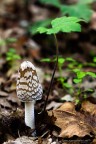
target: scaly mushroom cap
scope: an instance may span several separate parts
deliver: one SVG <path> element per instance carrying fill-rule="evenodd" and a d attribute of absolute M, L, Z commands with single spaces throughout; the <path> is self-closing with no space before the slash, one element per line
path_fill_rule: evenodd
<path fill-rule="evenodd" d="M 28 61 L 24 61 L 21 65 L 19 70 L 18 72 L 17 85 L 16 89 L 18 98 L 22 101 L 24 102 L 24 101 L 28 102 L 34 100 L 40 100 L 42 98 L 42 94 L 43 92 L 41 84 L 40 85 L 39 80 L 37 74 L 36 69 L 32 63 Z"/>

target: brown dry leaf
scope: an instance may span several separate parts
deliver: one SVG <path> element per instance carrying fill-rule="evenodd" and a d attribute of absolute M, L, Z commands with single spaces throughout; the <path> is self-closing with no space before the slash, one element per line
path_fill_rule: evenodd
<path fill-rule="evenodd" d="M 64 137 L 62 138 L 66 137 L 70 138 L 74 136 L 75 135 L 79 137 L 83 137 L 87 135 L 91 136 L 90 135 L 90 132 L 94 132 L 93 131 L 89 124 L 85 122 L 84 116 L 80 113 L 75 111 L 75 107 L 74 103 L 67 102 L 65 103 L 61 106 L 61 107 L 56 110 L 54 110 L 50 112 L 49 111 L 49 115 L 53 116 L 55 117 L 55 121 L 54 124 L 61 129 L 61 131 L 59 135 L 59 137 Z"/>
<path fill-rule="evenodd" d="M 95 138 L 91 144 L 96 144 L 96 138 Z"/>
<path fill-rule="evenodd" d="M 82 104 L 82 110 L 89 113 L 91 115 L 96 115 L 96 105 L 91 103 L 92 102 L 86 101 L 85 100 Z"/>
<path fill-rule="evenodd" d="M 29 5 L 29 8 L 28 8 L 30 12 L 30 14 L 31 12 L 33 16 L 32 19 L 34 22 L 37 21 L 43 20 L 47 18 L 49 15 L 49 11 L 47 9 L 43 8 L 43 9 L 35 5 Z"/>
<path fill-rule="evenodd" d="M 18 104 L 20 106 L 21 103 L 16 94 L 16 92 L 12 92 L 9 96 L 8 98 L 8 102 L 9 100 L 10 102 Z"/>
<path fill-rule="evenodd" d="M 53 101 L 52 102 L 48 104 L 46 108 L 47 110 L 52 109 L 56 109 L 61 106 L 62 103 Z"/>
<path fill-rule="evenodd" d="M 86 101 L 82 103 L 82 109 L 84 113 L 86 122 L 89 123 L 93 130 L 96 135 L 96 105 L 95 104 L 88 102 L 90 101 Z"/>
<path fill-rule="evenodd" d="M 26 40 L 26 45 L 28 53 L 28 54 L 31 58 L 40 59 L 40 47 L 34 40 L 30 39 L 29 38 L 27 42 Z"/>
<path fill-rule="evenodd" d="M 91 20 L 90 27 L 91 29 L 96 30 L 96 12 L 93 12 Z"/>
<path fill-rule="evenodd" d="M 11 108 L 11 105 L 7 100 L 2 98 L 1 100 L 0 98 L 0 105 L 7 108 Z"/>
<path fill-rule="evenodd" d="M 7 81 L 2 77 L 0 77 L 0 84 L 5 83 Z"/>
<path fill-rule="evenodd" d="M 9 94 L 3 91 L 0 91 L 0 97 L 7 97 L 8 95 Z"/>
<path fill-rule="evenodd" d="M 18 71 L 20 64 L 20 60 L 17 60 L 13 62 L 12 65 L 11 69 L 8 70 L 6 75 L 8 76 L 6 77 L 9 77 L 15 73 L 17 71 Z"/>

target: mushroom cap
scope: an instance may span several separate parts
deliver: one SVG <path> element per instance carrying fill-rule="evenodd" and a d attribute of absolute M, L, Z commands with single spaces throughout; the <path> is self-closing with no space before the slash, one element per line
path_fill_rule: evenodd
<path fill-rule="evenodd" d="M 41 84 L 40 85 L 36 70 L 35 66 L 30 62 L 28 61 L 24 61 L 23 64 L 22 62 L 18 72 L 17 83 L 16 92 L 17 90 L 17 95 L 20 100 L 24 102 L 27 102 L 35 100 L 40 100 L 42 98 L 42 94 L 43 92 Z"/>

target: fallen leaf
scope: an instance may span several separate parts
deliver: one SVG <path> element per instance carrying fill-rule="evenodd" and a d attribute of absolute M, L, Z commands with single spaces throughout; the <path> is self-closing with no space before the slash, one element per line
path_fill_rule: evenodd
<path fill-rule="evenodd" d="M 92 102 L 86 101 L 85 100 L 82 104 L 82 110 L 89 113 L 91 115 L 96 115 L 96 105 L 91 103 Z"/>
<path fill-rule="evenodd" d="M 83 112 L 85 116 L 85 119 L 86 123 L 89 123 L 93 130 L 96 135 L 96 105 L 92 103 L 91 103 L 88 101 L 84 101 L 82 104 L 82 109 L 81 109 Z"/>
<path fill-rule="evenodd" d="M 61 106 L 62 103 L 53 101 L 49 104 L 48 104 L 46 108 L 47 110 L 52 109 L 56 109 L 60 106 Z"/>
<path fill-rule="evenodd" d="M 53 117 L 55 117 L 54 124 L 56 126 L 60 128 L 61 130 L 59 134 L 59 138 L 60 137 L 66 138 L 64 137 L 70 138 L 74 136 L 75 135 L 79 137 L 83 137 L 87 135 L 91 136 L 90 135 L 91 131 L 93 134 L 93 130 L 89 124 L 85 122 L 84 115 L 79 112 L 76 112 L 74 103 L 67 102 L 65 103 L 59 108 L 55 110 L 49 112 L 49 115 Z"/>
<path fill-rule="evenodd" d="M 9 96 L 8 98 L 8 102 L 9 100 L 10 102 L 18 104 L 20 106 L 21 103 L 16 94 L 16 92 L 12 92 Z"/>
<path fill-rule="evenodd" d="M 9 94 L 3 91 L 0 91 L 0 97 L 7 97 L 8 95 Z"/>
<path fill-rule="evenodd" d="M 70 95 L 68 94 L 64 96 L 60 99 L 63 100 L 64 102 L 64 100 L 68 102 L 69 101 L 73 101 L 75 99 Z"/>
<path fill-rule="evenodd" d="M 7 108 L 11 108 L 11 104 L 5 99 L 1 98 L 3 99 L 0 99 L 0 105 L 4 107 L 5 108 L 6 107 Z"/>

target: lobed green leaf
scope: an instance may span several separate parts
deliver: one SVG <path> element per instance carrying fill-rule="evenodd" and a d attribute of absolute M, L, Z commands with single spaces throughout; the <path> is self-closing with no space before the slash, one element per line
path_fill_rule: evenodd
<path fill-rule="evenodd" d="M 59 32 L 65 32 L 67 33 L 72 32 L 76 32 L 74 31 L 80 32 L 81 31 L 81 27 L 79 23 L 79 22 L 82 20 L 75 17 L 68 17 L 64 16 L 64 17 L 57 18 L 51 21 L 53 22 L 51 22 L 52 28 L 39 27 L 37 30 L 39 33 L 54 34 L 58 33 Z"/>

